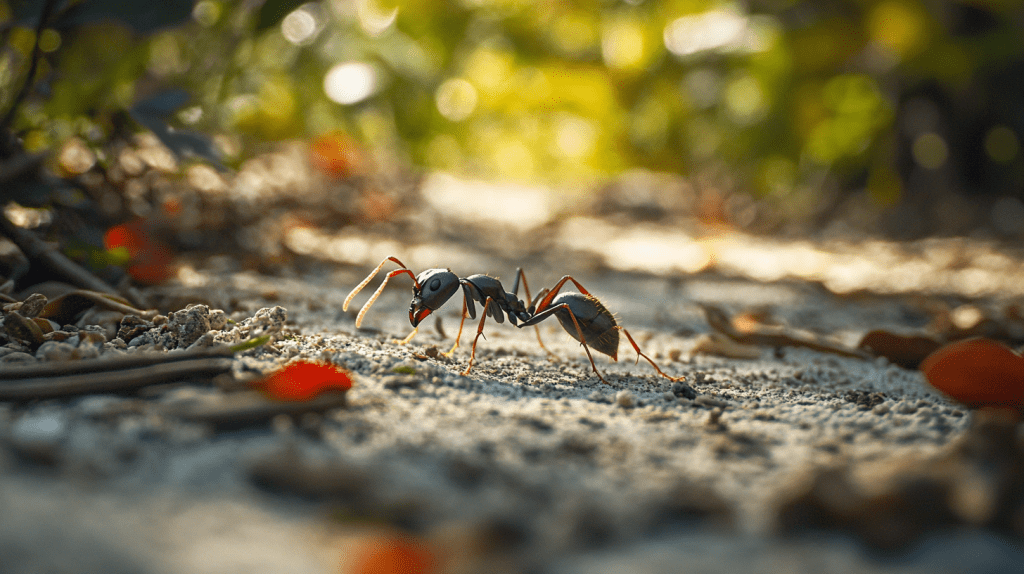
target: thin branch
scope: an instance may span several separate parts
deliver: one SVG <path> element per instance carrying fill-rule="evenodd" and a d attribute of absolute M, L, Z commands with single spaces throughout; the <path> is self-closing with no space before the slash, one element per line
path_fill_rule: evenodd
<path fill-rule="evenodd" d="M 12 223 L 4 214 L 0 212 L 0 232 L 16 244 L 30 260 L 38 261 L 51 270 L 73 284 L 83 288 L 120 297 L 119 293 L 106 283 L 70 259 L 60 253 L 57 249 L 40 239 L 33 233 Z"/>
<path fill-rule="evenodd" d="M 50 398 L 58 398 L 95 393 L 121 393 L 134 391 L 146 386 L 187 380 L 208 379 L 231 370 L 233 359 L 228 357 L 199 357 L 186 360 L 118 370 L 45 377 L 21 379 L 0 384 L 0 400 L 13 401 L 23 401 Z"/>
<path fill-rule="evenodd" d="M 20 366 L 7 366 L 0 368 L 0 389 L 4 386 L 6 381 L 37 378 L 60 377 L 90 373 L 115 371 L 203 358 L 233 357 L 233 351 L 225 346 L 211 349 L 187 352 L 148 352 L 125 356 L 62 362 L 51 362 Z"/>

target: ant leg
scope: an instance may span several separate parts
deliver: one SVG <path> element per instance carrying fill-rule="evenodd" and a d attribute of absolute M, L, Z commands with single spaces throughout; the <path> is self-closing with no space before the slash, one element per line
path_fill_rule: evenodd
<path fill-rule="evenodd" d="M 464 294 L 464 299 L 459 330 L 457 335 L 456 340 L 453 346 L 448 352 L 444 353 L 444 356 L 451 357 L 455 350 L 458 348 L 466 317 L 467 317 L 467 300 Z"/>
<path fill-rule="evenodd" d="M 399 265 L 401 268 L 408 269 L 401 261 L 394 257 L 388 257 L 381 262 L 369 275 L 350 292 L 344 301 L 343 306 L 343 311 L 347 311 L 349 304 L 356 294 L 363 289 L 382 268 L 389 260 Z M 416 283 L 415 276 L 413 276 L 414 283 Z"/>
<path fill-rule="evenodd" d="M 392 341 L 396 344 L 400 345 L 404 345 L 410 342 L 415 335 L 416 335 L 418 331 L 418 327 L 416 327 L 408 336 L 401 340 Z"/>
<path fill-rule="evenodd" d="M 522 268 L 517 268 L 516 277 L 513 287 L 512 293 L 517 296 L 519 281 L 522 280 L 528 304 L 532 304 L 530 292 L 525 274 Z M 547 348 L 542 341 L 538 326 L 534 325 L 535 334 L 540 346 L 549 356 L 554 362 L 559 362 L 559 357 Z"/>
<path fill-rule="evenodd" d="M 364 305 L 357 316 L 356 321 L 356 327 L 359 328 L 366 313 L 382 292 L 391 278 L 397 275 L 405 273 L 409 274 L 415 282 L 415 277 L 409 268 L 404 268 L 388 273 L 383 282 Z"/>
<path fill-rule="evenodd" d="M 477 333 L 473 343 L 470 360 L 468 366 L 462 373 L 463 376 L 467 376 L 471 369 L 475 358 L 475 351 L 479 337 L 483 336 L 483 330 L 485 322 L 488 316 L 489 305 L 493 304 L 493 299 L 488 296 L 483 305 L 483 310 Z"/>
<path fill-rule="evenodd" d="M 662 376 L 675 382 L 685 381 L 685 377 L 673 377 L 663 372 L 646 354 L 642 353 L 639 347 L 626 329 L 620 326 L 616 326 L 616 328 L 622 331 L 626 336 L 628 340 L 638 354 L 636 362 L 638 364 L 640 357 L 642 357 L 649 362 L 656 371 Z"/>
<path fill-rule="evenodd" d="M 544 310 L 540 313 L 535 314 L 530 320 L 524 323 L 524 325 L 533 325 L 553 315 L 559 309 L 565 309 L 568 313 L 576 329 L 578 335 L 578 339 L 584 348 L 595 373 L 603 383 L 608 384 L 598 370 L 594 361 L 588 345 L 575 315 L 572 310 L 567 304 L 564 303 Z"/>
<path fill-rule="evenodd" d="M 551 303 L 562 287 L 567 281 L 571 281 L 581 294 L 585 295 L 589 295 L 589 293 L 582 285 L 569 275 L 567 275 L 562 277 L 556 285 L 551 289 L 544 292 L 543 298 L 538 294 L 539 301 L 536 305 L 536 312 L 540 312 L 546 309 Z"/>

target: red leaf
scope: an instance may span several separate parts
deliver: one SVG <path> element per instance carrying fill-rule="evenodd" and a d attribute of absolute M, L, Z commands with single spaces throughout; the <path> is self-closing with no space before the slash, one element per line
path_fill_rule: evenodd
<path fill-rule="evenodd" d="M 1024 409 L 1024 358 L 1002 344 L 989 339 L 973 338 L 952 343 L 937 350 L 923 361 L 920 368 L 930 384 L 955 400 L 973 407 L 991 406 Z"/>
<path fill-rule="evenodd" d="M 253 383 L 258 388 L 264 392 L 269 398 L 280 401 L 310 401 L 324 392 L 331 391 L 346 392 L 352 387 L 352 379 L 350 373 L 333 365 L 301 361 L 290 364 L 281 370 Z"/>
<path fill-rule="evenodd" d="M 366 543 L 362 555 L 356 558 L 352 573 L 357 574 L 428 574 L 436 571 L 436 561 L 433 554 L 426 544 L 414 538 L 397 536 L 379 536 L 372 539 Z"/>

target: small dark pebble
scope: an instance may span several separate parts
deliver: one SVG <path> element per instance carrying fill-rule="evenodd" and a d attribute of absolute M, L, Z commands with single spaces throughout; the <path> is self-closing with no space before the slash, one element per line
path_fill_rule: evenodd
<path fill-rule="evenodd" d="M 154 324 L 134 315 L 125 315 L 121 321 L 116 336 L 126 342 L 130 342 L 135 338 L 143 334 L 155 326 Z"/>
<path fill-rule="evenodd" d="M 696 391 L 688 384 L 681 382 L 677 382 L 672 385 L 671 390 L 672 394 L 676 396 L 692 400 L 697 397 Z M 701 374 L 701 379 L 704 379 Z"/>

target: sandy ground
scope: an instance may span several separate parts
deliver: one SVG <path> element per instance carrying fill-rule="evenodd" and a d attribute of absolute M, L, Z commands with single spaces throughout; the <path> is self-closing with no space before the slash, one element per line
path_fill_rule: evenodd
<path fill-rule="evenodd" d="M 229 430 L 175 420 L 165 409 L 191 399 L 216 405 L 225 393 L 208 387 L 171 385 L 134 397 L 98 396 L 28 404 L 0 403 L 0 569 L 9 574 L 36 572 L 356 572 L 349 564 L 368 538 L 398 528 L 418 536 L 451 572 L 1024 572 L 1024 549 L 1019 539 L 961 525 L 926 532 L 893 550 L 880 551 L 855 535 L 828 529 L 802 533 L 780 523 L 780 513 L 821 469 L 844 468 L 870 482 L 880 468 L 921 465 L 946 455 L 969 428 L 973 414 L 931 390 L 920 374 L 879 360 L 854 359 L 795 348 L 762 348 L 757 358 L 737 359 L 691 352 L 708 327 L 698 303 L 712 303 L 731 310 L 768 309 L 777 322 L 853 344 L 869 329 L 919 329 L 930 319 L 914 296 L 865 278 L 868 295 L 840 296 L 801 276 L 763 278 L 731 268 L 692 273 L 623 269 L 562 245 L 561 257 L 500 258 L 483 249 L 434 242 L 429 248 L 399 247 L 385 239 L 362 251 L 357 265 L 336 265 L 323 256 L 281 278 L 234 272 L 221 262 L 192 269 L 179 284 L 154 293 L 170 309 L 194 302 L 250 315 L 262 306 L 288 309 L 290 335 L 238 359 L 237 373 L 258 373 L 298 357 L 335 362 L 358 374 L 346 408 Z M 452 360 L 425 357 L 449 348 L 457 331 L 461 296 L 457 296 L 406 345 L 395 344 L 408 333 L 409 280 L 396 279 L 356 330 L 353 317 L 377 281 L 344 313 L 342 299 L 389 247 L 416 271 L 437 264 L 440 253 L 460 275 L 486 271 L 510 283 L 515 266 L 525 262 L 534 292 L 569 272 L 600 299 L 668 375 L 686 377 L 687 388 L 661 377 L 623 342 L 618 363 L 595 356 L 607 384 L 595 377 L 581 347 L 552 319 L 539 332 L 557 360 L 544 353 L 531 330 L 487 323 L 471 373 L 463 375 L 475 326 L 469 326 Z M 964 298 L 952 282 L 939 295 Z M 842 266 L 842 250 L 820 250 Z"/>

